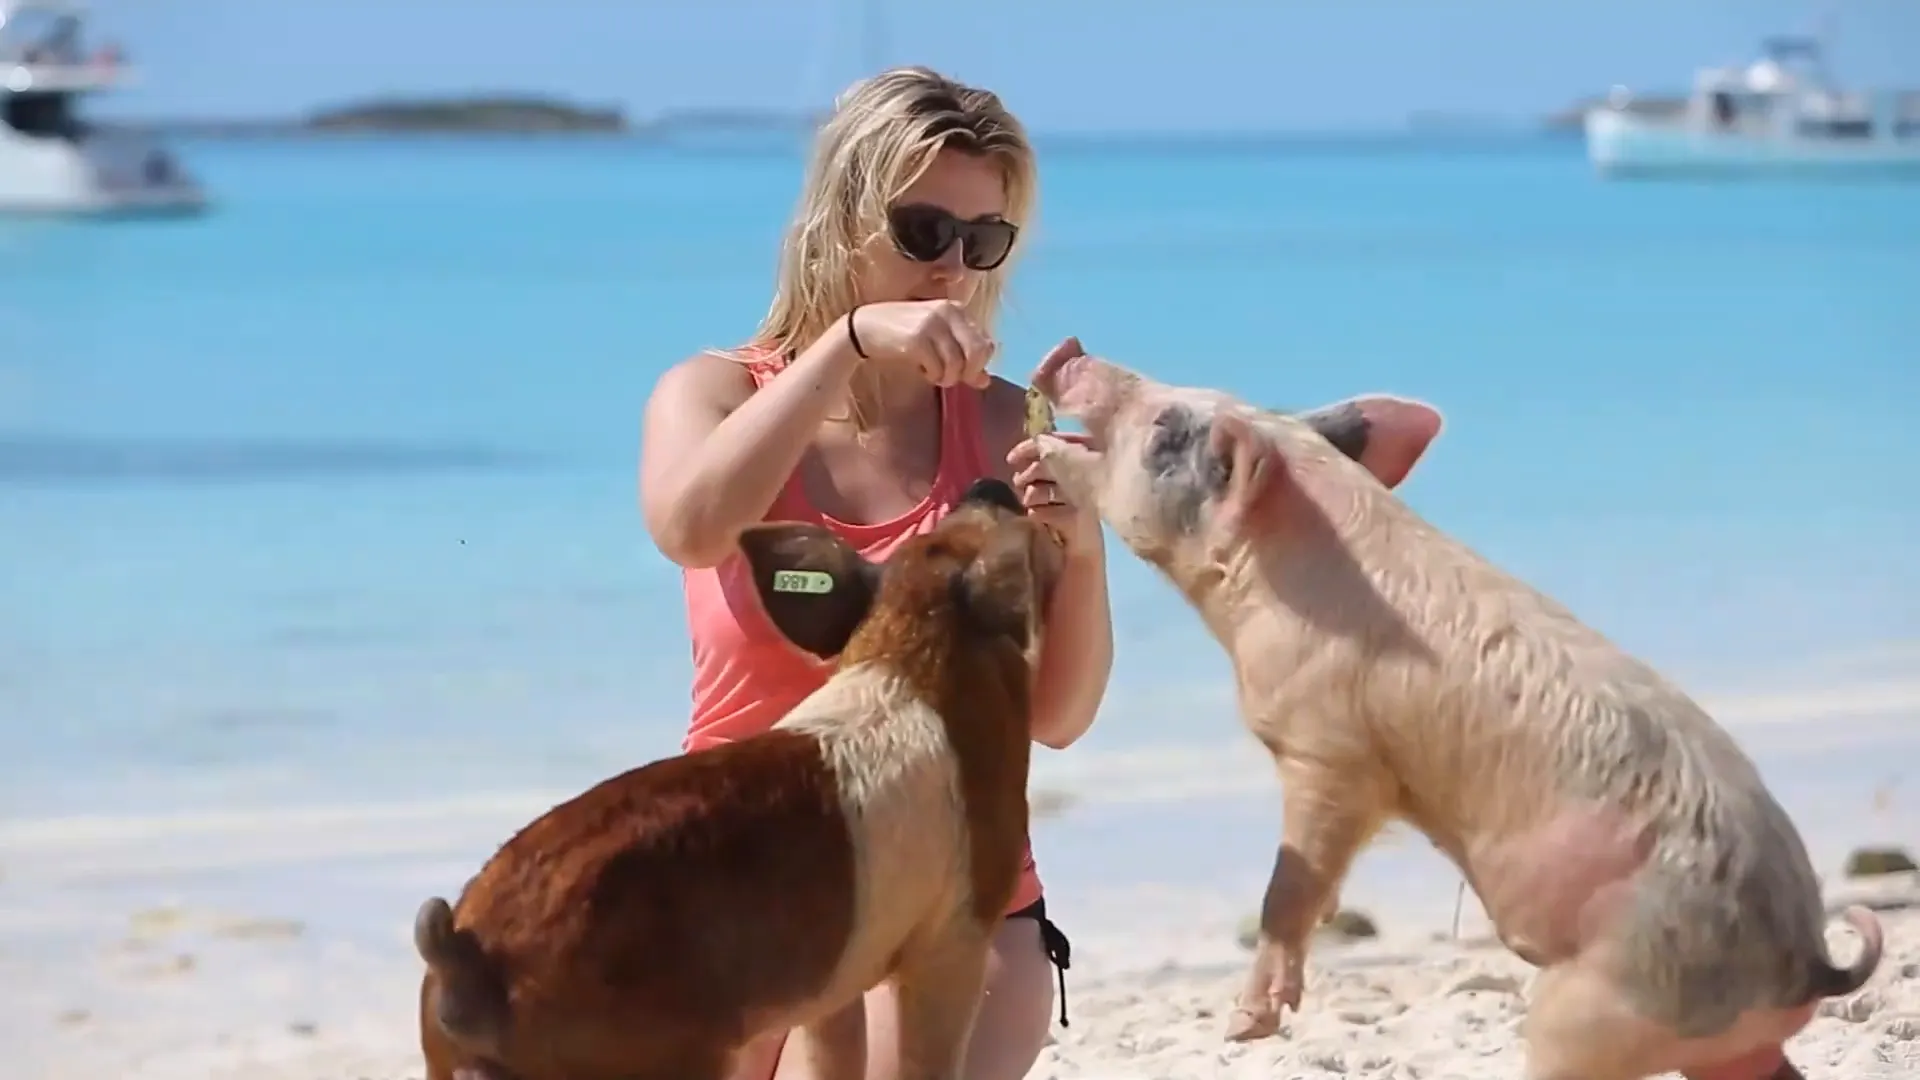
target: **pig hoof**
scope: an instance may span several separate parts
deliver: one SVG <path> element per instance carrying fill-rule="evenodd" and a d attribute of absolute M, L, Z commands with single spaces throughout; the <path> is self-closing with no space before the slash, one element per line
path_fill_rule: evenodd
<path fill-rule="evenodd" d="M 1280 1015 L 1278 1010 L 1270 1006 L 1256 1007 L 1240 1005 L 1235 1007 L 1228 1020 L 1226 1039 L 1231 1042 L 1247 1042 L 1277 1035 L 1280 1028 Z"/>

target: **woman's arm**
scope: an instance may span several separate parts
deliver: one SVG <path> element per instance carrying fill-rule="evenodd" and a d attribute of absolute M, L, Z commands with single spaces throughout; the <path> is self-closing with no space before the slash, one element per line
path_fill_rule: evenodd
<path fill-rule="evenodd" d="M 844 332 L 828 331 L 757 393 L 739 363 L 713 354 L 696 355 L 670 368 L 658 381 L 646 405 L 640 469 L 640 498 L 646 527 L 663 554 L 682 567 L 713 567 L 731 554 L 739 533 L 765 515 L 831 409 L 842 400 L 859 360 Z"/>
<path fill-rule="evenodd" d="M 1048 608 L 1045 632 L 1034 690 L 1032 731 L 1034 740 L 1053 749 L 1064 749 L 1079 739 L 1091 726 L 1109 682 L 1113 659 L 1113 634 L 1107 580 L 1103 530 L 1088 510 L 1079 526 L 1093 531 L 1089 541 L 1067 559 Z M 1013 470 L 1004 458 L 1025 438 L 1026 402 L 1025 389 L 998 377 L 982 395 L 986 446 L 992 459 L 1002 470 L 998 478 L 1011 481 Z"/>

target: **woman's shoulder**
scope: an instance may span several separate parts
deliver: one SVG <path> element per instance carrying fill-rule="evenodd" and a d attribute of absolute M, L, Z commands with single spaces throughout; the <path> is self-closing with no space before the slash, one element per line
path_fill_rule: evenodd
<path fill-rule="evenodd" d="M 731 410 L 745 401 L 757 387 L 754 359 L 713 350 L 703 350 L 672 364 L 660 377 L 653 392 L 655 399 L 682 403 L 697 401 Z"/>

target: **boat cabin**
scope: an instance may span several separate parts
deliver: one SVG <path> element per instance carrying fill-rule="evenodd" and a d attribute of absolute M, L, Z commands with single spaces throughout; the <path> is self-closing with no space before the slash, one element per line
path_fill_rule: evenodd
<path fill-rule="evenodd" d="M 1841 90 L 1828 73 L 1819 41 L 1802 37 L 1775 37 L 1764 42 L 1763 57 L 1742 68 L 1707 68 L 1698 73 L 1687 110 L 1687 121 L 1696 128 L 1727 133 L 1842 141 L 1920 135 L 1916 118 L 1905 115 L 1900 95 Z"/>
<path fill-rule="evenodd" d="M 89 124 L 77 111 L 82 96 L 122 85 L 129 75 L 121 50 L 112 44 L 92 49 L 84 39 L 84 6 L 74 0 L 0 0 L 0 212 L 196 210 L 205 204 L 197 185 L 156 139 L 140 133 Z"/>

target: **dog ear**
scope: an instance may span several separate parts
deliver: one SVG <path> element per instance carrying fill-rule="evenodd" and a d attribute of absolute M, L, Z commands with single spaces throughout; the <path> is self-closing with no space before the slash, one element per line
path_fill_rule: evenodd
<path fill-rule="evenodd" d="M 879 586 L 880 568 L 821 525 L 798 523 L 773 523 L 753 526 L 741 533 L 739 543 L 750 567 L 756 591 L 773 626 L 793 645 L 823 660 L 839 655 L 871 608 Z"/>

